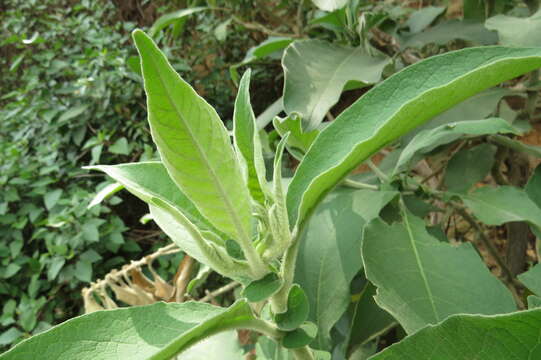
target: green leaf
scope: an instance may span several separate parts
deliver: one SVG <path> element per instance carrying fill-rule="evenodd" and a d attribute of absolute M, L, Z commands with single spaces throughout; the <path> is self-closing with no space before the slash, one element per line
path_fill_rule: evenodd
<path fill-rule="evenodd" d="M 541 297 L 535 296 L 536 295 L 531 295 L 527 297 L 528 310 L 529 309 L 540 308 L 541 306 Z"/>
<path fill-rule="evenodd" d="M 74 276 L 81 281 L 86 282 L 91 282 L 92 280 L 92 264 L 86 261 L 82 260 L 81 260 L 76 263 Z"/>
<path fill-rule="evenodd" d="M 421 131 L 409 142 L 402 152 L 393 172 L 393 174 L 403 171 L 412 166 L 421 159 L 423 155 L 428 153 L 440 146 L 465 137 L 471 137 L 499 133 L 519 133 L 516 129 L 506 121 L 500 118 L 490 118 L 481 120 L 462 121 L 441 125 L 435 128 Z"/>
<path fill-rule="evenodd" d="M 274 341 L 267 337 L 262 336 L 258 338 L 256 346 L 256 358 L 259 360 L 293 360 L 293 355 L 289 351 L 278 344 Z"/>
<path fill-rule="evenodd" d="M 443 13 L 447 9 L 444 7 L 440 7 L 428 6 L 420 9 L 412 13 L 412 14 L 409 18 L 404 25 L 408 27 L 411 33 L 417 33 L 423 30 L 431 24 L 437 17 Z"/>
<path fill-rule="evenodd" d="M 301 114 L 304 128 L 308 131 L 316 129 L 332 106 L 337 103 L 346 84 L 352 80 L 360 82 L 359 88 L 379 82 L 384 67 L 389 63 L 389 59 L 382 56 L 375 57 L 368 54 L 361 47 L 351 48 L 329 43 L 319 40 L 305 40 L 295 42 L 286 49 L 282 62 L 284 70 L 284 108 L 289 115 L 295 112 Z"/>
<path fill-rule="evenodd" d="M 104 165 L 85 167 L 89 169 L 102 171 L 121 184 L 130 192 L 145 202 L 151 203 L 155 197 L 166 203 L 182 212 L 192 223 L 203 229 L 214 229 L 201 214 L 189 198 L 184 195 L 171 179 L 162 163 L 157 161 L 133 163 L 114 165 Z"/>
<path fill-rule="evenodd" d="M 266 184 L 266 179 L 265 166 L 258 131 L 256 127 L 256 119 L 250 101 L 249 87 L 250 83 L 251 70 L 249 68 L 244 74 L 240 82 L 233 115 L 234 127 L 233 131 L 234 135 L 235 145 L 244 160 L 245 169 L 247 180 L 248 188 L 253 199 L 264 204 L 265 198 L 263 189 Z"/>
<path fill-rule="evenodd" d="M 0 346 L 10 345 L 12 343 L 23 335 L 23 333 L 15 327 L 12 327 L 7 330 L 1 333 L 0 336 Z"/>
<path fill-rule="evenodd" d="M 403 222 L 388 225 L 378 218 L 365 227 L 362 254 L 367 278 L 378 288 L 375 300 L 378 305 L 393 315 L 408 333 L 412 333 L 429 324 L 438 323 L 450 315 L 459 313 L 490 314 L 506 313 L 517 310 L 512 295 L 501 282 L 492 275 L 469 242 L 456 246 L 441 242 L 429 235 L 422 219 L 415 217 L 402 206 Z"/>
<path fill-rule="evenodd" d="M 209 9 L 208 7 L 194 7 L 190 8 L 183 9 L 163 15 L 156 20 L 152 26 L 149 31 L 149 37 L 155 37 L 157 33 L 158 33 L 165 28 L 170 25 L 177 22 L 183 23 L 189 15 Z"/>
<path fill-rule="evenodd" d="M 501 186 L 494 188 L 488 186 L 484 186 L 467 195 L 460 195 L 463 201 L 466 205 L 480 221 L 488 225 L 500 225 L 508 222 L 523 221 L 527 221 L 541 229 L 541 208 L 536 205 L 528 196 L 524 190 L 510 186 Z"/>
<path fill-rule="evenodd" d="M 526 18 L 522 18 L 504 15 L 497 15 L 486 20 L 485 27 L 490 30 L 495 30 L 498 32 L 500 45 L 514 46 L 537 47 L 541 46 L 541 9 L 531 16 Z"/>
<path fill-rule="evenodd" d="M 180 303 L 163 303 L 95 312 L 69 320 L 47 331 L 22 342 L 4 354 L 0 355 L 1 360 L 27 359 L 29 354 L 36 354 L 45 359 L 77 359 L 81 360 L 92 359 L 140 359 L 167 360 L 207 337 L 227 329 L 242 328 L 249 328 L 254 319 L 248 304 L 243 301 L 239 301 L 228 308 L 222 308 L 203 303 L 192 302 Z M 60 344 L 57 339 L 62 339 Z"/>
<path fill-rule="evenodd" d="M 88 109 L 89 105 L 81 105 L 71 108 L 65 112 L 59 117 L 58 122 L 60 124 L 62 124 L 68 121 L 77 117 L 82 114 Z"/>
<path fill-rule="evenodd" d="M 315 348 L 328 350 L 331 346 L 330 330 L 346 310 L 351 300 L 349 288 L 351 281 L 362 267 L 362 263 L 359 254 L 362 237 L 362 229 L 365 222 L 378 215 L 380 210 L 397 195 L 393 192 L 364 190 L 356 190 L 345 188 L 340 188 L 330 194 L 326 200 L 319 206 L 314 216 L 307 225 L 305 232 L 300 240 L 299 250 L 296 267 L 295 280 L 305 291 L 310 303 L 310 314 L 308 319 L 317 324 L 319 329 L 316 341 L 311 345 Z"/>
<path fill-rule="evenodd" d="M 51 210 L 57 203 L 61 196 L 64 190 L 60 189 L 55 189 L 55 190 L 48 192 L 44 195 L 44 200 L 45 206 L 47 210 Z"/>
<path fill-rule="evenodd" d="M 318 129 L 306 132 L 302 128 L 302 119 L 298 116 L 292 115 L 285 118 L 275 117 L 273 120 L 273 126 L 282 138 L 287 132 L 289 135 L 287 145 L 288 151 L 299 160 L 302 160 L 305 154 L 320 132 Z"/>
<path fill-rule="evenodd" d="M 153 139 L 157 146 L 163 163 L 172 179 L 196 206 L 201 213 L 217 228 L 231 236 L 234 240 L 239 241 L 243 247 L 251 246 L 250 241 L 252 228 L 251 219 L 251 205 L 248 190 L 242 179 L 241 172 L 226 129 L 215 110 L 202 98 L 177 74 L 151 39 L 140 30 L 135 30 L 133 36 L 141 57 L 143 74 L 148 105 L 149 119 Z"/>
<path fill-rule="evenodd" d="M 107 198 L 113 195 L 117 192 L 124 188 L 124 187 L 125 186 L 118 182 L 114 182 L 114 183 L 109 184 L 102 189 L 97 193 L 96 194 L 87 207 L 87 209 L 89 209 L 101 203 Z"/>
<path fill-rule="evenodd" d="M 281 287 L 283 283 L 279 276 L 275 273 L 269 273 L 264 277 L 260 279 L 254 281 L 249 284 L 245 288 L 242 292 L 242 296 L 246 297 L 247 300 L 251 302 L 259 302 L 264 300 L 268 298 L 277 292 Z"/>
<path fill-rule="evenodd" d="M 318 329 L 315 324 L 310 322 L 306 322 L 298 328 L 290 332 L 286 333 L 282 340 L 282 347 L 289 349 L 293 349 L 303 347 L 311 343 L 315 339 Z"/>
<path fill-rule="evenodd" d="M 355 302 L 352 307 L 352 319 L 350 335 L 350 346 L 359 344 L 363 345 L 375 339 L 396 324 L 396 320 L 387 312 L 379 307 L 374 300 L 376 293 L 376 286 L 367 281 L 365 286 L 361 292 L 359 300 Z"/>
<path fill-rule="evenodd" d="M 291 225 L 304 221 L 306 217 L 329 191 L 363 161 L 383 147 L 443 111 L 473 95 L 498 83 L 535 69 L 541 66 L 541 49 L 514 49 L 502 47 L 487 47 L 485 48 L 469 48 L 432 57 L 407 67 L 384 81 L 366 93 L 350 107 L 344 111 L 320 133 L 298 168 L 288 190 L 287 202 Z"/>
<path fill-rule="evenodd" d="M 428 326 L 411 336 L 396 344 L 392 345 L 376 355 L 369 360 L 402 360 L 406 359 L 427 360 L 460 360 L 483 359 L 497 360 L 524 359 L 537 359 L 541 357 L 541 347 L 539 341 L 539 330 L 541 326 L 541 309 L 536 309 L 508 314 L 491 316 L 469 315 L 455 315 L 435 326 Z"/>
<path fill-rule="evenodd" d="M 125 155 L 129 155 L 130 149 L 126 137 L 122 137 L 116 141 L 113 145 L 109 146 L 109 152 L 113 153 L 114 154 Z"/>
<path fill-rule="evenodd" d="M 475 184 L 483 180 L 490 171 L 494 163 L 495 156 L 497 149 L 494 145 L 484 143 L 468 149 L 459 150 L 449 161 L 445 172 L 444 181 L 448 191 L 457 192 L 466 192 Z"/>
<path fill-rule="evenodd" d="M 348 3 L 348 0 L 312 0 L 312 1 L 316 6 L 322 10 L 331 12 L 332 11 L 342 8 Z"/>
<path fill-rule="evenodd" d="M 298 284 L 294 284 L 289 291 L 287 303 L 287 311 L 284 313 L 276 314 L 274 319 L 279 328 L 283 330 L 290 331 L 296 329 L 308 319 L 310 307 L 309 301 L 303 289 Z"/>
<path fill-rule="evenodd" d="M 489 5 L 489 3 L 484 0 L 464 0 L 463 5 L 464 19 L 472 20 L 477 21 L 482 21 L 486 19 L 486 15 Z"/>
<path fill-rule="evenodd" d="M 474 44 L 485 45 L 495 44 L 497 41 L 497 34 L 486 29 L 482 23 L 462 20 L 451 20 L 449 21 L 440 23 L 422 32 L 408 36 L 404 36 L 401 44 L 401 48 L 414 47 L 420 48 L 428 44 L 444 45 L 453 40 L 460 39 Z"/>
<path fill-rule="evenodd" d="M 179 360 L 192 360 L 211 359 L 219 354 L 219 360 L 238 360 L 243 359 L 244 351 L 240 345 L 238 339 L 238 335 L 236 331 L 229 331 L 215 335 L 200 342 L 189 348 L 176 358 Z"/>
<path fill-rule="evenodd" d="M 518 279 L 531 291 L 536 295 L 541 296 L 541 264 L 536 264 L 527 271 L 519 275 L 518 274 Z"/>

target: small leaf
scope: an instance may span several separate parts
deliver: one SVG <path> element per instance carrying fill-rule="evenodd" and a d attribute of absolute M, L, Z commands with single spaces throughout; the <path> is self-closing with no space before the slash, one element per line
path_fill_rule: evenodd
<path fill-rule="evenodd" d="M 290 332 L 286 333 L 282 340 L 282 345 L 284 348 L 291 349 L 299 348 L 305 346 L 309 344 L 313 341 L 317 334 L 318 329 L 316 325 L 310 322 L 306 322 L 298 328 Z"/>
<path fill-rule="evenodd" d="M 274 319 L 279 328 L 283 330 L 290 331 L 296 329 L 308 319 L 310 305 L 306 294 L 298 284 L 294 284 L 289 291 L 287 303 L 287 311 L 284 313 L 276 314 Z"/>
<path fill-rule="evenodd" d="M 537 167 L 525 187 L 525 191 L 531 200 L 541 209 L 541 164 L 537 166 Z"/>
<path fill-rule="evenodd" d="M 541 264 L 538 263 L 532 267 L 527 271 L 523 273 L 518 275 L 518 279 L 531 291 L 536 295 L 541 296 Z"/>
<path fill-rule="evenodd" d="M 44 200 L 45 206 L 47 210 L 51 210 L 57 203 L 61 196 L 64 190 L 60 189 L 55 189 L 55 190 L 48 192 L 44 195 Z"/>
<path fill-rule="evenodd" d="M 162 30 L 168 26 L 176 22 L 180 22 L 185 21 L 186 17 L 195 13 L 210 9 L 207 7 L 193 7 L 184 9 L 183 9 L 160 16 L 153 24 L 149 31 L 149 36 L 154 37 Z"/>
<path fill-rule="evenodd" d="M 256 121 L 250 101 L 249 86 L 250 82 L 251 70 L 248 69 L 241 79 L 235 105 L 233 117 L 234 125 L 233 131 L 236 148 L 244 160 L 245 169 L 248 187 L 253 199 L 263 204 L 265 200 L 264 190 L 266 185 L 266 174 L 261 145 L 256 125 Z"/>
<path fill-rule="evenodd" d="M 329 43 L 319 40 L 306 40 L 293 42 L 286 50 L 282 62 L 284 70 L 284 108 L 288 114 L 297 113 L 302 115 L 303 128 L 308 131 L 316 129 L 332 106 L 337 103 L 342 92 L 348 81 L 353 80 L 360 82 L 359 87 L 363 87 L 379 81 L 384 67 L 389 63 L 389 59 L 382 56 L 371 56 L 364 51 L 362 47 L 351 48 Z"/>
<path fill-rule="evenodd" d="M 392 345 L 369 359 L 373 360 L 401 360 L 405 359 L 428 360 L 451 360 L 482 359 L 499 360 L 522 359 L 537 359 L 541 357 L 541 348 L 539 344 L 539 330 L 541 326 L 541 309 L 516 312 L 510 314 L 489 316 L 473 315 L 455 315 L 448 318 L 440 324 L 433 326 L 428 326 L 398 343 Z"/>
<path fill-rule="evenodd" d="M 405 24 L 409 29 L 411 33 L 417 33 L 423 30 L 428 26 L 433 23 L 436 18 L 443 13 L 447 9 L 444 7 L 440 7 L 428 6 L 420 9 L 412 13 L 412 14 L 406 22 Z"/>
<path fill-rule="evenodd" d="M 277 274 L 271 272 L 262 278 L 252 282 L 243 290 L 242 295 L 250 302 L 259 302 L 264 300 L 268 298 L 277 292 L 281 287 L 283 282 Z"/>
<path fill-rule="evenodd" d="M 541 308 L 541 297 L 535 296 L 536 295 L 531 295 L 527 297 L 527 299 L 528 309 Z"/>
<path fill-rule="evenodd" d="M 129 155 L 130 149 L 126 137 L 122 137 L 116 141 L 113 145 L 109 146 L 109 152 L 113 153 L 114 154 L 125 155 Z"/>
<path fill-rule="evenodd" d="M 285 118 L 274 117 L 273 126 L 282 138 L 286 133 L 290 134 L 288 138 L 287 147 L 290 153 L 300 161 L 320 132 L 318 129 L 306 132 L 302 130 L 302 119 L 298 116 L 292 115 Z"/>
<path fill-rule="evenodd" d="M 117 182 L 113 183 L 109 184 L 99 191 L 94 197 L 87 207 L 87 209 L 89 209 L 103 202 L 106 198 L 110 197 L 125 187 L 121 184 Z"/>
<path fill-rule="evenodd" d="M 465 20 L 449 20 L 451 21 L 442 22 L 424 31 L 408 36 L 403 36 L 401 43 L 401 48 L 416 47 L 420 48 L 428 44 L 445 45 L 453 40 L 460 39 L 478 45 L 489 45 L 497 43 L 497 34 L 486 29 L 483 24 L 478 22 Z"/>
<path fill-rule="evenodd" d="M 0 360 L 11 360 L 27 358 L 29 354 L 37 354 L 44 359 L 64 359 L 95 360 L 98 353 L 100 359 L 168 360 L 212 334 L 228 329 L 242 327 L 254 319 L 248 304 L 243 301 L 238 301 L 229 308 L 222 308 L 203 303 L 190 302 L 182 303 L 157 303 L 152 305 L 93 312 L 67 321 L 45 332 L 27 339 L 0 356 Z M 58 343 L 58 339 L 62 339 L 61 347 Z"/>

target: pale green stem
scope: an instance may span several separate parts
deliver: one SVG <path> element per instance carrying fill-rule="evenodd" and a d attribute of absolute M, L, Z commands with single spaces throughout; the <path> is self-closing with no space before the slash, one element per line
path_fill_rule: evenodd
<path fill-rule="evenodd" d="M 290 350 L 293 354 L 296 360 L 315 360 L 312 350 L 307 346 L 306 346 L 299 348 Z"/>
<path fill-rule="evenodd" d="M 300 232 L 295 231 L 292 237 L 292 243 L 285 253 L 281 268 L 281 276 L 283 280 L 283 286 L 276 294 L 271 297 L 271 305 L 274 313 L 283 313 L 287 311 L 287 302 L 289 291 L 293 283 L 296 263 L 297 255 L 300 243 Z"/>
<path fill-rule="evenodd" d="M 373 163 L 371 159 L 368 159 L 367 158 L 366 163 L 368 166 L 376 175 L 382 182 L 389 182 L 389 177 Z"/>
<path fill-rule="evenodd" d="M 358 189 L 360 189 L 379 190 L 379 187 L 376 185 L 369 184 L 345 178 L 342 184 L 346 186 Z"/>

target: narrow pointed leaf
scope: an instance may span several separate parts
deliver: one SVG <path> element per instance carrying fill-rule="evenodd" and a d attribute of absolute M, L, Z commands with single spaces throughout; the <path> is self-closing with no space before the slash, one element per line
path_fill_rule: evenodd
<path fill-rule="evenodd" d="M 392 314 L 408 333 L 412 333 L 429 324 L 436 324 L 452 314 L 462 313 L 485 314 L 496 314 L 514 311 L 516 307 L 512 296 L 502 283 L 491 274 L 469 242 L 456 246 L 441 242 L 431 236 L 426 230 L 424 221 L 402 208 L 403 223 L 388 225 L 378 218 L 365 227 L 362 251 L 362 255 L 367 278 L 378 288 L 375 300 L 378 305 Z"/>
<path fill-rule="evenodd" d="M 309 131 L 317 128 L 331 107 L 338 102 L 341 93 L 349 80 L 360 82 L 359 88 L 375 83 L 380 80 L 383 69 L 388 63 L 389 59 L 382 56 L 371 56 L 364 51 L 362 47 L 353 48 L 345 47 L 319 40 L 305 40 L 295 42 L 286 49 L 282 62 L 284 70 L 284 108 L 288 114 L 296 112 L 302 115 L 303 127 Z"/>
<path fill-rule="evenodd" d="M 434 326 L 428 326 L 398 343 L 390 346 L 381 352 L 370 358 L 370 360 L 402 360 L 406 359 L 425 360 L 462 360 L 483 359 L 498 360 L 525 359 L 532 360 L 541 358 L 541 348 L 539 340 L 541 325 L 541 309 L 536 309 L 503 315 L 488 316 L 472 315 L 455 315 Z"/>
<path fill-rule="evenodd" d="M 460 138 L 477 136 L 500 133 L 504 134 L 509 133 L 518 134 L 518 130 L 503 119 L 499 118 L 488 118 L 488 119 L 453 122 L 448 124 L 441 125 L 435 128 L 419 132 L 408 144 L 402 152 L 393 172 L 395 174 L 408 168 L 413 165 L 422 158 L 422 155 L 427 153 L 442 145 L 450 143 Z"/>
<path fill-rule="evenodd" d="M 324 195 L 338 183 L 360 163 L 386 145 L 450 107 L 483 90 L 502 82 L 541 67 L 541 48 L 519 49 L 500 47 L 485 47 L 483 48 L 470 48 L 435 56 L 412 65 L 390 77 L 366 93 L 350 107 L 340 114 L 317 138 L 301 163 L 289 187 L 287 204 L 291 224 L 302 222 Z"/>
<path fill-rule="evenodd" d="M 203 303 L 192 302 L 182 303 L 158 303 L 150 305 L 95 312 L 66 321 L 62 324 L 22 342 L 9 351 L 0 356 L 0 360 L 21 360 L 30 358 L 94 360 L 98 358 L 105 360 L 131 359 L 138 360 L 167 360 L 207 337 L 218 332 L 234 328 L 243 327 L 250 328 L 250 323 L 254 319 L 247 302 L 239 301 L 228 308 L 222 308 Z"/>
<path fill-rule="evenodd" d="M 251 106 L 249 90 L 250 78 L 251 71 L 247 70 L 241 79 L 236 100 L 233 118 L 234 124 L 234 131 L 235 146 L 242 157 L 246 168 L 247 182 L 250 193 L 253 199 L 263 204 L 266 199 L 262 188 L 266 185 L 265 166 L 260 141 L 256 125 L 256 119 Z"/>
<path fill-rule="evenodd" d="M 153 139 L 156 144 L 163 163 L 172 179 L 205 217 L 217 228 L 237 240 L 246 242 L 250 240 L 251 228 L 251 207 L 249 194 L 241 176 L 241 172 L 231 145 L 228 133 L 215 110 L 188 85 L 175 71 L 151 39 L 140 30 L 135 30 L 133 36 L 141 58 L 143 76 L 147 98 L 150 125 Z"/>

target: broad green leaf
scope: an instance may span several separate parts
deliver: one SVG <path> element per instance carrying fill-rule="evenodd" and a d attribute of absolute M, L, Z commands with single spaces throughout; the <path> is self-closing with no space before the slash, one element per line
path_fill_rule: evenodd
<path fill-rule="evenodd" d="M 193 7 L 189 8 L 183 9 L 163 15 L 156 20 L 152 26 L 149 31 L 149 36 L 154 37 L 162 30 L 168 26 L 174 23 L 179 22 L 183 24 L 187 17 L 195 13 L 210 9 L 207 7 Z"/>
<path fill-rule="evenodd" d="M 539 341 L 541 325 L 541 308 L 502 315 L 487 316 L 475 315 L 455 315 L 434 326 L 428 326 L 398 343 L 390 346 L 369 359 L 372 360 L 402 360 L 406 359 L 425 360 L 470 360 L 475 359 L 506 360 L 517 359 L 532 360 L 541 358 L 541 346 Z"/>
<path fill-rule="evenodd" d="M 320 133 L 299 166 L 288 190 L 288 211 L 291 225 L 304 221 L 306 217 L 329 191 L 363 161 L 383 147 L 443 111 L 473 95 L 498 83 L 535 69 L 541 66 L 541 49 L 514 49 L 502 47 L 487 47 L 483 48 L 469 48 L 432 57 L 407 67 L 384 81 L 366 93 Z"/>
<path fill-rule="evenodd" d="M 149 119 L 153 139 L 156 144 L 163 163 L 172 179 L 201 212 L 214 226 L 245 246 L 251 246 L 250 241 L 252 229 L 251 220 L 251 204 L 248 190 L 242 179 L 241 172 L 226 129 L 215 110 L 202 98 L 177 74 L 151 39 L 139 29 L 132 33 L 142 61 L 142 69 L 147 96 Z"/>
<path fill-rule="evenodd" d="M 371 56 L 364 51 L 362 47 L 351 48 L 329 43 L 319 40 L 305 40 L 295 42 L 286 49 L 282 62 L 284 70 L 284 108 L 288 114 L 297 113 L 301 114 L 304 129 L 308 131 L 316 129 L 332 106 L 337 103 L 344 88 L 349 81 L 355 81 L 360 82 L 359 88 L 379 82 L 384 67 L 389 63 L 389 59 L 382 56 Z"/>
<path fill-rule="evenodd" d="M 339 188 L 328 197 L 318 208 L 314 216 L 309 222 L 300 241 L 295 277 L 295 282 L 299 284 L 306 293 L 310 303 L 310 314 L 308 319 L 317 324 L 319 329 L 316 341 L 311 345 L 315 348 L 329 350 L 331 345 L 329 331 L 347 309 L 351 299 L 349 288 L 351 281 L 362 266 L 359 252 L 362 236 L 362 230 L 364 223 L 377 216 L 380 210 L 397 195 L 393 192 L 364 190 L 355 190 L 344 188 Z"/>
<path fill-rule="evenodd" d="M 130 149 L 127 139 L 125 137 L 121 137 L 123 138 L 118 139 L 115 143 L 110 146 L 109 147 L 109 152 L 116 154 L 125 155 L 129 155 Z"/>
<path fill-rule="evenodd" d="M 497 150 L 496 146 L 484 143 L 468 149 L 463 149 L 456 153 L 449 161 L 445 171 L 444 182 L 448 191 L 465 193 L 475 184 L 482 181 L 490 171 L 494 163 L 495 155 Z"/>
<path fill-rule="evenodd" d="M 151 203 L 155 197 L 180 210 L 192 223 L 203 229 L 213 229 L 208 222 L 200 213 L 188 197 L 186 197 L 178 187 L 171 179 L 162 163 L 157 161 L 150 161 L 148 162 L 131 163 L 115 165 L 102 165 L 87 167 L 89 169 L 102 171 L 121 184 L 129 191 L 136 196 L 147 203 Z"/>
<path fill-rule="evenodd" d="M 463 0 L 463 7 L 464 19 L 479 21 L 485 20 L 487 16 L 487 11 L 490 4 L 484 0 Z"/>
<path fill-rule="evenodd" d="M 0 346 L 10 345 L 11 343 L 20 338 L 23 334 L 22 332 L 15 327 L 12 327 L 5 331 L 0 334 Z"/>
<path fill-rule="evenodd" d="M 428 6 L 420 9 L 412 13 L 412 14 L 409 18 L 404 25 L 408 27 L 411 33 L 417 33 L 423 30 L 431 24 L 437 17 L 443 13 L 447 9 L 444 7 L 440 7 Z"/>
<path fill-rule="evenodd" d="M 87 209 L 89 209 L 101 203 L 107 198 L 124 188 L 124 187 L 125 186 L 118 182 L 114 182 L 114 183 L 109 184 L 102 189 L 97 193 L 96 194 L 87 207 Z"/>
<path fill-rule="evenodd" d="M 294 284 L 289 291 L 287 303 L 287 312 L 275 315 L 275 321 L 279 328 L 283 330 L 290 331 L 295 329 L 298 327 L 308 319 L 310 304 L 305 292 L 298 284 Z"/>
<path fill-rule="evenodd" d="M 460 195 L 463 201 L 466 205 L 480 221 L 488 225 L 500 225 L 509 222 L 522 221 L 526 221 L 536 226 L 541 229 L 541 208 L 536 205 L 528 196 L 524 190 L 510 186 L 500 186 L 495 188 L 488 186 L 484 186 L 467 195 Z"/>
<path fill-rule="evenodd" d="M 428 44 L 444 45 L 453 40 L 459 39 L 480 45 L 488 45 L 497 43 L 497 37 L 496 33 L 490 31 L 485 28 L 482 23 L 469 21 L 454 20 L 440 23 L 422 32 L 408 36 L 404 36 L 401 42 L 403 48 L 412 47 L 422 47 Z"/>
<path fill-rule="evenodd" d="M 388 313 L 377 305 L 374 299 L 376 292 L 376 287 L 368 281 L 362 291 L 358 300 L 353 303 L 351 311 L 352 313 L 350 336 L 349 341 L 350 345 L 366 344 L 382 334 L 396 324 L 396 320 Z"/>
<path fill-rule="evenodd" d="M 362 246 L 362 255 L 367 278 L 378 288 L 375 300 L 378 305 L 393 315 L 407 332 L 411 334 L 429 324 L 435 324 L 454 314 L 462 313 L 485 314 L 494 314 L 510 312 L 516 310 L 512 295 L 500 281 L 492 275 L 469 242 L 456 246 L 441 242 L 428 234 L 423 220 L 414 216 L 402 207 L 403 222 L 389 225 L 377 218 L 365 227 L 364 238 Z"/>
<path fill-rule="evenodd" d="M 410 166 L 412 166 L 421 159 L 423 155 L 430 152 L 439 146 L 450 143 L 461 138 L 500 133 L 512 133 L 517 134 L 519 131 L 502 118 L 489 118 L 487 119 L 455 122 L 439 126 L 433 129 L 425 130 L 418 133 L 408 144 L 402 152 L 394 170 L 393 175 L 405 170 Z"/>
<path fill-rule="evenodd" d="M 348 3 L 348 0 L 312 0 L 312 1 L 316 6 L 322 10 L 331 12 L 332 11 L 342 8 Z"/>
<path fill-rule="evenodd" d="M 140 359 L 167 360 L 207 337 L 221 331 L 237 328 L 250 328 L 250 324 L 254 319 L 250 308 L 247 303 L 241 300 L 227 308 L 216 307 L 205 303 L 190 302 L 182 303 L 163 303 L 95 312 L 69 320 L 47 331 L 22 342 L 4 354 L 0 355 L 0 360 L 9 360 L 28 359 L 30 353 L 44 359 L 77 359 L 81 360 L 112 359 Z"/>
<path fill-rule="evenodd" d="M 267 337 L 262 336 L 258 338 L 256 346 L 256 358 L 259 360 L 293 360 L 294 358 L 292 354 L 288 350 L 284 348 L 274 341 Z"/>
<path fill-rule="evenodd" d="M 536 264 L 527 271 L 523 273 L 518 275 L 518 279 L 531 291 L 536 295 L 541 296 L 541 264 Z"/>
<path fill-rule="evenodd" d="M 260 279 L 254 281 L 247 285 L 242 292 L 242 296 L 244 296 L 248 301 L 253 302 L 259 302 L 264 300 L 268 298 L 277 292 L 281 287 L 283 283 L 279 276 L 275 273 L 269 273 L 264 277 Z"/>
<path fill-rule="evenodd" d="M 256 121 L 250 101 L 250 95 L 249 90 L 251 70 L 247 69 L 240 82 L 233 115 L 234 129 L 233 129 L 235 144 L 237 150 L 244 161 L 245 169 L 247 179 L 248 188 L 253 199 L 261 203 L 265 203 L 265 197 L 263 189 L 266 185 L 265 166 L 258 131 L 256 127 Z"/>
<path fill-rule="evenodd" d="M 508 46 L 516 46 L 537 47 L 541 46 L 541 9 L 531 16 L 526 18 L 522 18 L 504 15 L 497 15 L 486 20 L 485 27 L 490 30 L 495 30 L 498 32 L 500 44 Z"/>
<path fill-rule="evenodd" d="M 189 348 L 176 358 L 176 360 L 193 360 L 212 359 L 219 353 L 219 360 L 239 360 L 243 359 L 244 351 L 238 341 L 238 335 L 236 331 L 230 331 L 218 334 L 217 334 L 198 343 Z"/>

